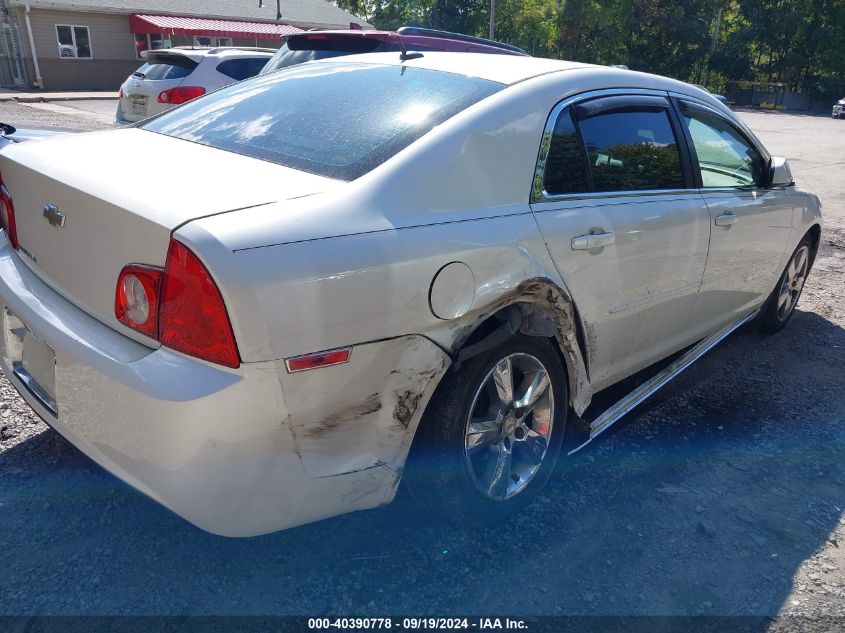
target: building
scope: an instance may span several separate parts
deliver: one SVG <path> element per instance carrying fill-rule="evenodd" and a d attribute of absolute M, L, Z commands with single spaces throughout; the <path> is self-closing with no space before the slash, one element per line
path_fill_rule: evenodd
<path fill-rule="evenodd" d="M 352 22 L 369 27 L 365 22 L 325 0 L 0 0 L 0 86 L 19 89 L 40 88 L 47 90 L 115 90 L 140 64 L 140 51 L 188 45 L 209 46 L 248 46 L 279 47 L 284 35 L 312 28 L 348 28 Z"/>

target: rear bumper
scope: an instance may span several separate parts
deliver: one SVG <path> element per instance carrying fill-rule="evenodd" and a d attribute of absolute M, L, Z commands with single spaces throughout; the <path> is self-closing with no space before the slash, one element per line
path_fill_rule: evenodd
<path fill-rule="evenodd" d="M 0 332 L 5 333 L 6 307 L 55 352 L 55 386 L 58 414 L 54 417 L 16 376 L 10 367 L 8 337 L 0 334 L 0 366 L 15 388 L 45 421 L 98 464 L 204 530 L 227 536 L 246 536 L 274 531 L 354 510 L 375 507 L 392 499 L 416 423 L 423 410 L 400 409 L 401 424 L 395 417 L 400 397 L 408 399 L 396 377 L 389 379 L 395 363 L 423 358 L 443 369 L 447 364 L 439 348 L 417 336 L 356 347 L 352 355 L 361 361 L 288 377 L 281 362 L 248 363 L 235 370 L 220 368 L 163 348 L 154 351 L 121 335 L 70 304 L 30 272 L 0 232 Z M 423 405 L 434 386 L 426 384 L 421 391 L 416 375 L 407 375 L 421 396 L 413 403 Z M 290 407 L 283 394 L 286 381 L 293 390 Z M 379 404 L 360 408 L 360 400 L 375 397 Z"/>

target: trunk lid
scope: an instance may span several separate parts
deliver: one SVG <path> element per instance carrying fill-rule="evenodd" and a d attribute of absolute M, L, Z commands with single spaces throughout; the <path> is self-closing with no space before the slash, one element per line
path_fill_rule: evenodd
<path fill-rule="evenodd" d="M 119 323 L 114 315 L 115 287 L 119 272 L 129 263 L 163 266 L 172 230 L 194 219 L 321 192 L 342 183 L 248 157 L 139 129 L 125 129 L 72 135 L 10 146 L 0 153 L 0 172 L 14 202 L 21 260 L 55 290 L 96 318 L 149 345 L 152 341 Z M 49 204 L 65 217 L 61 227 L 54 212 L 44 213 Z"/>

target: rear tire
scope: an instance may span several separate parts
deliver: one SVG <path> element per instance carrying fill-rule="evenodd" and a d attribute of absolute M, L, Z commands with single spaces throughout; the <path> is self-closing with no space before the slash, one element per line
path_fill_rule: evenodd
<path fill-rule="evenodd" d="M 517 335 L 505 343 L 469 360 L 457 371 L 450 371 L 436 391 L 423 417 L 409 457 L 404 481 L 415 500 L 425 508 L 452 522 L 473 525 L 486 525 L 500 521 L 518 512 L 536 498 L 552 474 L 561 449 L 567 419 L 568 397 L 566 371 L 550 339 Z"/>
<path fill-rule="evenodd" d="M 762 309 L 759 328 L 764 333 L 772 334 L 780 331 L 785 327 L 792 315 L 799 299 L 811 267 L 813 245 L 810 236 L 805 236 L 796 248 L 770 296 Z"/>

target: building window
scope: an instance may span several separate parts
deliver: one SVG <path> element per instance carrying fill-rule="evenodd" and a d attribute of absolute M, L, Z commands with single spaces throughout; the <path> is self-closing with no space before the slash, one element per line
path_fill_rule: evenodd
<path fill-rule="evenodd" d="M 171 41 L 167 35 L 163 34 L 134 34 L 135 41 L 136 55 L 140 60 L 142 51 L 151 50 L 157 50 L 168 49 L 172 47 Z"/>
<path fill-rule="evenodd" d="M 232 47 L 232 38 L 228 37 L 195 36 L 194 35 L 193 41 L 194 46 L 203 47 Z"/>
<path fill-rule="evenodd" d="M 70 59 L 74 58 L 83 59 L 88 59 L 92 58 L 92 54 L 89 27 L 85 26 L 67 25 L 56 25 L 56 32 L 60 58 L 65 58 Z"/>

